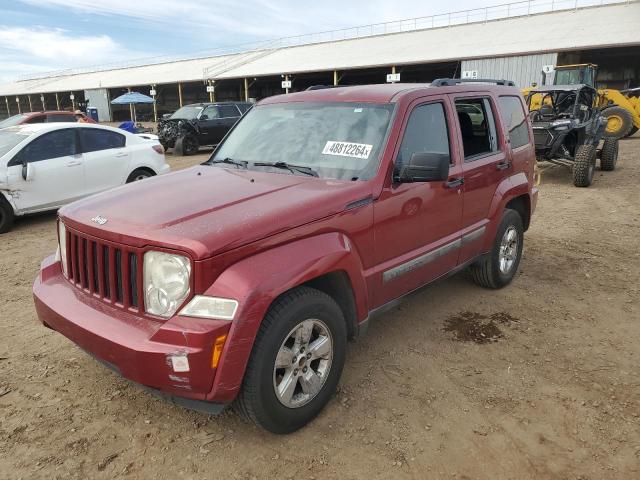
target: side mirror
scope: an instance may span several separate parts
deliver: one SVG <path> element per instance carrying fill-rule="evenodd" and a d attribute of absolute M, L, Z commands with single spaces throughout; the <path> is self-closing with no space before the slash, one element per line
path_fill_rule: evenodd
<path fill-rule="evenodd" d="M 170 113 L 165 113 L 167 114 L 163 114 L 161 118 L 163 119 L 161 120 L 166 120 L 170 118 L 172 114 Z"/>
<path fill-rule="evenodd" d="M 395 180 L 401 183 L 422 182 L 446 181 L 449 175 L 450 157 L 449 153 L 421 152 L 417 152 L 412 154 L 410 161 L 406 164 L 402 166 L 400 171 Z"/>
<path fill-rule="evenodd" d="M 31 181 L 33 180 L 35 175 L 35 171 L 32 163 L 23 162 L 22 169 L 22 176 L 25 181 Z"/>
<path fill-rule="evenodd" d="M 199 120 L 207 120 L 209 119 L 208 116 L 209 115 L 204 114 L 200 116 Z"/>

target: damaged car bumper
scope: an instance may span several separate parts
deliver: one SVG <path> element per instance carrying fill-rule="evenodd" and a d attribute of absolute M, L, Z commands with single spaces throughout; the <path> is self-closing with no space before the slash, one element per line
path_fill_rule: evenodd
<path fill-rule="evenodd" d="M 101 362 L 124 377 L 148 388 L 171 402 L 189 408 L 210 413 L 218 413 L 225 407 L 221 402 L 217 402 L 212 387 L 216 369 L 212 367 L 212 356 L 216 339 L 227 334 L 229 327 L 229 322 L 175 316 L 167 321 L 141 317 L 104 303 L 71 284 L 62 273 L 60 262 L 51 256 L 43 262 L 39 276 L 35 280 L 33 291 L 36 309 L 40 321 L 46 326 L 64 335 Z"/>

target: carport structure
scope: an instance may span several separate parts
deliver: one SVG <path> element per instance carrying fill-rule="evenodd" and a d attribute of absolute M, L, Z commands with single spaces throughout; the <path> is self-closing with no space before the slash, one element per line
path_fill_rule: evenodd
<path fill-rule="evenodd" d="M 4 97 L 5 108 L 0 110 L 4 115 L 44 108 L 74 108 L 87 102 L 98 109 L 101 121 L 124 120 L 130 115 L 128 108 L 110 108 L 110 99 L 132 90 L 154 96 L 157 103 L 139 111 L 142 119 L 155 120 L 160 115 L 174 111 L 184 104 L 211 101 L 260 99 L 272 95 L 297 91 L 319 84 L 347 85 L 386 82 L 388 74 L 397 73 L 403 82 L 428 82 L 439 77 L 459 77 L 463 74 L 482 77 L 511 76 L 521 88 L 540 80 L 542 66 L 578 60 L 600 63 L 600 79 L 606 87 L 632 87 L 640 84 L 640 1 L 566 0 L 531 0 L 471 10 L 279 39 L 239 48 L 235 51 L 204 54 L 196 58 L 175 60 L 153 59 L 142 65 L 115 65 L 46 74 L 0 86 L 0 98 Z M 608 29 L 593 26 L 615 26 L 615 35 Z"/>

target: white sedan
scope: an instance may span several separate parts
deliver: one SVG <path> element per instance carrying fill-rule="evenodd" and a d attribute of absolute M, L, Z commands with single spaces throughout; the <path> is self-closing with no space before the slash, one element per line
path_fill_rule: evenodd
<path fill-rule="evenodd" d="M 69 202 L 127 183 L 161 174 L 168 173 L 170 169 L 165 160 L 163 148 L 156 139 L 136 135 L 115 128 L 91 124 L 69 123 L 47 123 L 16 126 L 0 130 L 0 234 L 11 229 L 14 217 L 30 213 L 56 209 Z"/>

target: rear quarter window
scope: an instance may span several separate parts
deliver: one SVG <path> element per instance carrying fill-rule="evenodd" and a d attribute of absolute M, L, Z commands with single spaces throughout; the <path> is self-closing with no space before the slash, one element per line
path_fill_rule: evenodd
<path fill-rule="evenodd" d="M 80 137 L 82 148 L 85 153 L 104 150 L 121 148 L 125 146 L 126 141 L 126 137 L 118 133 L 104 130 L 89 128 L 82 128 L 80 131 Z"/>
<path fill-rule="evenodd" d="M 509 137 L 511 142 L 511 148 L 514 149 L 521 147 L 530 143 L 529 132 L 525 114 L 522 103 L 519 97 L 515 96 L 501 96 L 499 99 L 499 105 L 503 120 L 507 128 Z"/>

